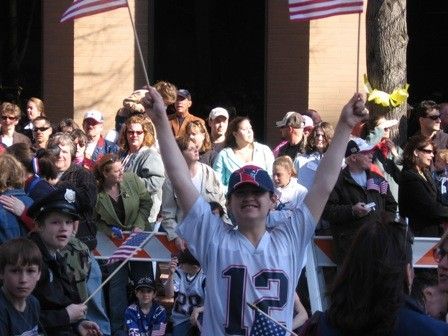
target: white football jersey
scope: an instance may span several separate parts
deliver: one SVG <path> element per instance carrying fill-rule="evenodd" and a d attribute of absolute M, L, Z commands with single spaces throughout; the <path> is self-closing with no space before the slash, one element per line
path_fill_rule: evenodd
<path fill-rule="evenodd" d="M 292 324 L 295 288 L 299 277 L 306 246 L 310 241 L 314 232 L 315 221 L 305 204 L 294 211 L 276 211 L 274 229 L 265 232 L 256 249 L 248 239 L 237 230 L 233 230 L 224 224 L 221 219 L 211 213 L 209 204 L 199 197 L 178 229 L 178 234 L 188 242 L 189 249 L 202 266 L 207 278 L 207 291 L 205 302 L 202 335 L 249 335 L 254 321 L 254 312 L 246 303 L 252 303 L 290 329 Z"/>
<path fill-rule="evenodd" d="M 186 321 L 189 320 L 191 314 L 194 308 L 204 304 L 205 290 L 205 275 L 202 269 L 191 279 L 188 278 L 187 273 L 178 268 L 175 272 L 173 278 L 173 285 L 175 293 L 175 299 L 172 311 L 172 319 L 173 325 L 177 325 Z"/>

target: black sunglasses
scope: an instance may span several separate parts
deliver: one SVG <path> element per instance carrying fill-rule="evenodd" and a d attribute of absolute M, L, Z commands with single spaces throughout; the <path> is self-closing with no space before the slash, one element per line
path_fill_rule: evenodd
<path fill-rule="evenodd" d="M 440 119 L 440 114 L 436 115 L 429 115 L 424 117 L 426 118 L 436 121 L 434 120 Z"/>
<path fill-rule="evenodd" d="M 51 127 L 34 127 L 33 130 L 33 132 L 37 132 L 38 131 L 43 132 L 49 129 Z"/>
<path fill-rule="evenodd" d="M 427 154 L 433 154 L 434 152 L 435 151 L 431 149 L 419 148 L 418 149 L 418 150 L 423 152 Z"/>

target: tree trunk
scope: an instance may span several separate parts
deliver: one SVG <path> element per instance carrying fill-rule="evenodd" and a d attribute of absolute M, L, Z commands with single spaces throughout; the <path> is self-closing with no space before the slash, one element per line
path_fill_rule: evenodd
<path fill-rule="evenodd" d="M 366 16 L 366 41 L 367 73 L 369 81 L 373 88 L 389 93 L 398 88 L 402 88 L 407 82 L 406 54 L 408 41 L 406 15 L 406 0 L 368 0 Z M 407 105 L 406 103 L 396 108 L 390 107 L 385 108 L 372 103 L 369 107 L 371 118 L 375 118 L 379 116 L 383 116 L 400 120 L 400 140 L 404 139 L 406 132 L 406 117 Z"/>

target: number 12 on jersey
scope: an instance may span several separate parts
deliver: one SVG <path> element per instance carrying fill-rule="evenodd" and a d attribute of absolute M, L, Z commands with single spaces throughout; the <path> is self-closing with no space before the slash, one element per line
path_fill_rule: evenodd
<path fill-rule="evenodd" d="M 251 283 L 246 284 L 247 275 L 247 267 L 242 265 L 237 266 L 233 265 L 223 271 L 222 276 L 228 280 L 227 313 L 225 328 L 226 334 L 235 335 L 246 335 L 248 327 L 244 325 L 244 314 L 248 308 L 246 304 L 246 286 L 253 286 L 258 290 L 269 290 L 272 282 L 277 282 L 277 295 L 264 296 L 257 299 L 254 303 L 259 309 L 268 314 L 270 309 L 282 309 L 286 304 L 288 297 L 288 277 L 282 270 L 262 270 L 247 280 Z"/>

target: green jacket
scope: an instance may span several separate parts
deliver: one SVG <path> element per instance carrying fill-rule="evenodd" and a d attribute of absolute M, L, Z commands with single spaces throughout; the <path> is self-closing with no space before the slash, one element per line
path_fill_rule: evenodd
<path fill-rule="evenodd" d="M 96 214 L 99 229 L 110 236 L 113 225 L 124 231 L 131 231 L 133 228 L 138 227 L 144 230 L 148 229 L 148 217 L 151 211 L 152 203 L 149 192 L 147 190 L 142 180 L 134 173 L 128 172 L 124 174 L 123 180 L 120 184 L 120 188 L 125 212 L 125 223 L 121 223 L 116 214 L 109 196 L 105 191 L 99 191 L 96 206 Z"/>

